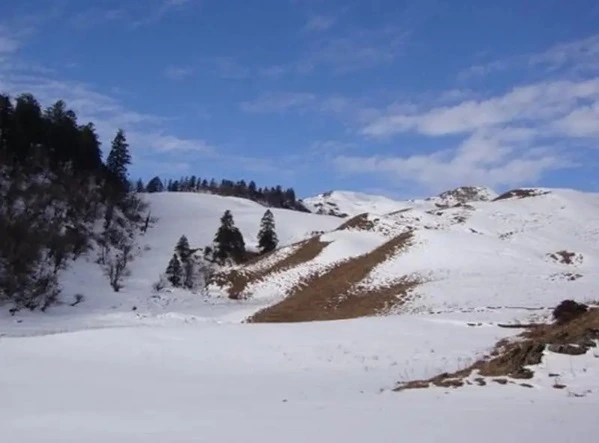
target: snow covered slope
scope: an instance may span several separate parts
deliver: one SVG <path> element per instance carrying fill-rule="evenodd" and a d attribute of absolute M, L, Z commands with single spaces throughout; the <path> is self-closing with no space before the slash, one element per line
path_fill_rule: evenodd
<path fill-rule="evenodd" d="M 356 215 L 367 212 L 370 213 L 384 214 L 404 207 L 404 203 L 381 196 L 349 191 L 330 191 L 316 196 L 303 199 L 302 202 L 312 213 L 331 215 L 339 217 L 344 217 Z"/>
<path fill-rule="evenodd" d="M 186 291 L 168 291 L 158 294 L 151 288 L 164 271 L 174 251 L 175 245 L 181 235 L 186 235 L 192 248 L 210 245 L 220 224 L 220 218 L 226 210 L 231 210 L 236 225 L 243 233 L 248 250 L 256 247 L 260 220 L 267 208 L 261 205 L 245 199 L 198 193 L 156 193 L 144 195 L 150 204 L 152 216 L 158 219 L 157 223 L 138 239 L 139 249 L 131 266 L 131 275 L 125 279 L 123 289 L 118 293 L 113 292 L 106 277 L 95 261 L 96 257 L 94 253 L 80 259 L 67 270 L 61 280 L 65 305 L 52 308 L 47 315 L 36 320 L 35 324 L 25 320 L 18 324 L 23 333 L 29 333 L 29 324 L 35 333 L 41 328 L 49 332 L 56 328 L 53 316 L 59 316 L 61 320 L 59 330 L 67 330 L 116 325 L 125 325 L 144 320 L 147 316 L 164 315 L 184 317 L 200 313 L 209 317 L 222 315 L 223 309 L 229 314 L 243 318 L 246 314 L 242 305 L 230 311 L 228 303 L 218 300 L 210 304 L 204 298 Z M 297 242 L 311 236 L 313 231 L 334 229 L 341 221 L 337 218 L 280 209 L 272 209 L 281 246 Z M 78 293 L 84 296 L 84 301 L 73 308 L 69 305 Z M 0 324 L 3 316 L 13 321 L 5 310 L 0 309 Z M 29 314 L 22 312 L 21 318 Z"/>
<path fill-rule="evenodd" d="M 464 204 L 479 201 L 490 201 L 498 196 L 492 189 L 481 187 L 466 186 L 450 190 L 433 197 L 405 201 L 395 200 L 382 196 L 350 191 L 331 191 L 301 200 L 303 204 L 313 213 L 345 217 L 366 213 L 377 214 L 385 214 L 409 207 L 418 207 L 424 209 L 442 206 L 452 206 L 459 203 Z"/>
<path fill-rule="evenodd" d="M 284 304 L 287 318 L 295 318 L 293 313 L 315 305 L 314 318 L 322 318 L 321 309 L 337 310 L 354 297 L 360 298 L 360 308 L 354 316 L 364 315 L 364 302 L 386 294 L 388 305 L 399 305 L 402 312 L 456 312 L 478 310 L 506 313 L 502 308 L 518 308 L 521 317 L 531 310 L 546 314 L 560 301 L 574 294 L 584 301 L 596 298 L 596 282 L 599 277 L 599 195 L 566 190 L 537 190 L 524 198 L 517 194 L 491 201 L 459 201 L 452 206 L 447 203 L 456 195 L 409 202 L 403 209 L 384 215 L 371 214 L 354 217 L 335 231 L 318 237 L 323 246 L 320 254 L 282 269 L 273 264 L 269 273 L 261 272 L 258 279 L 248 270 L 248 283 L 241 296 L 256 299 L 267 298 L 271 304 L 290 295 L 295 295 L 293 312 Z M 409 232 L 411 238 L 403 243 L 393 246 L 398 236 Z M 327 295 L 327 301 L 319 300 L 308 289 Z M 344 318 L 352 313 L 332 313 L 330 318 Z M 371 314 L 380 313 L 380 304 L 373 302 Z M 395 299 L 391 298 L 390 290 L 396 291 Z"/>
<path fill-rule="evenodd" d="M 181 291 L 154 293 L 151 286 L 166 265 L 180 234 L 187 234 L 193 247 L 209 244 L 224 210 L 229 209 L 250 244 L 265 208 L 245 200 L 197 194 L 156 194 L 149 196 L 158 224 L 141 239 L 141 249 L 122 292 L 114 294 L 96 264 L 80 260 L 64 279 L 65 295 L 85 294 L 83 304 L 51 308 L 47 313 L 20 312 L 14 317 L 0 310 L 0 425 L 4 442 L 223 442 L 243 440 L 248 442 L 363 441 L 473 442 L 501 443 L 517 439 L 542 443 L 594 442 L 598 434 L 599 354 L 596 347 L 580 357 L 547 352 L 534 377 L 524 383 L 472 385 L 457 389 L 444 387 L 392 393 L 396 382 L 423 379 L 465 368 L 489 352 L 495 343 L 520 331 L 497 327 L 498 323 L 548 316 L 550 308 L 563 299 L 596 300 L 599 271 L 599 195 L 556 189 L 517 193 L 496 201 L 457 201 L 455 195 L 401 203 L 390 212 L 346 219 L 278 210 L 274 212 L 283 249 L 236 272 L 252 276 L 241 290 L 246 299 L 230 301 L 226 288 L 214 288 L 208 297 Z M 325 310 L 372 307 L 367 298 L 390 300 L 396 295 L 402 296 L 394 308 L 403 315 L 293 324 L 244 324 L 241 320 L 290 299 L 296 300 L 279 314 Z M 414 279 L 412 287 L 401 280 L 407 276 Z"/>

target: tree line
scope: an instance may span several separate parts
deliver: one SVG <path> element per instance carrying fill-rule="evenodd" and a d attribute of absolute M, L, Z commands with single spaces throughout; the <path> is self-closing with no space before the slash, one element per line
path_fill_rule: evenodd
<path fill-rule="evenodd" d="M 181 177 L 179 180 L 172 180 L 164 181 L 158 177 L 154 177 L 146 184 L 140 179 L 134 184 L 136 191 L 140 193 L 146 192 L 150 193 L 163 192 L 204 192 L 224 196 L 231 196 L 248 199 L 265 205 L 271 207 L 289 209 L 305 212 L 309 212 L 297 198 L 294 188 L 284 188 L 279 185 L 272 187 L 258 187 L 254 181 L 245 182 L 245 180 L 235 181 L 225 179 L 218 181 L 214 178 L 208 179 L 194 176 Z"/>
<path fill-rule="evenodd" d="M 13 99 L 7 95 L 0 95 L 0 304 L 11 304 L 13 312 L 20 309 L 44 309 L 59 301 L 60 291 L 58 276 L 78 257 L 91 251 L 97 251 L 97 263 L 101 266 L 115 292 L 122 288 L 122 280 L 128 271 L 128 265 L 135 255 L 135 238 L 140 230 L 148 229 L 152 222 L 145 205 L 130 186 L 127 170 L 131 160 L 125 133 L 120 129 L 113 139 L 105 163 L 102 158 L 101 144 L 93 123 L 79 123 L 76 114 L 61 100 L 44 109 L 32 94 L 22 94 Z"/>

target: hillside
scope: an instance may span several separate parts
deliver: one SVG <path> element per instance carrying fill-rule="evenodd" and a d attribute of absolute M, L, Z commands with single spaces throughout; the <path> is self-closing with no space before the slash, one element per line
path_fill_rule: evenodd
<path fill-rule="evenodd" d="M 345 318 L 399 311 L 404 312 L 456 313 L 477 310 L 492 313 L 503 308 L 515 309 L 513 317 L 524 316 L 531 311 L 546 313 L 568 294 L 574 292 L 584 299 L 594 299 L 596 278 L 599 274 L 599 195 L 556 189 L 539 191 L 525 197 L 509 194 L 490 201 L 495 195 L 484 192 L 489 198 L 456 202 L 455 192 L 430 199 L 401 202 L 402 209 L 383 215 L 364 214 L 353 217 L 334 230 L 314 238 L 311 244 L 291 245 L 259 264 L 234 272 L 245 276 L 244 285 L 233 288 L 235 297 L 263 301 L 270 307 L 253 317 L 251 321 L 291 321 Z M 293 266 L 277 265 L 284 261 L 293 262 Z M 310 246 L 313 254 L 305 253 Z"/>
<path fill-rule="evenodd" d="M 499 326 L 547 320 L 553 307 L 565 297 L 590 302 L 597 299 L 596 284 L 599 273 L 599 195 L 567 190 L 545 189 L 520 191 L 476 201 L 450 201 L 456 194 L 403 202 L 387 214 L 363 214 L 347 218 L 274 210 L 281 249 L 244 266 L 224 269 L 206 293 L 152 289 L 181 234 L 187 235 L 193 248 L 210 243 L 223 212 L 229 208 L 251 248 L 264 207 L 247 200 L 203 194 L 172 193 L 147 195 L 157 224 L 138 240 L 140 249 L 122 291 L 115 294 L 93 260 L 79 259 L 63 278 L 64 296 L 85 295 L 83 303 L 53 307 L 44 313 L 0 311 L 0 357 L 9 364 L 0 365 L 0 379 L 4 380 L 0 424 L 8 441 L 132 441 L 142 434 L 144 441 L 278 441 L 283 434 L 288 441 L 394 441 L 404 438 L 426 442 L 511 441 L 515 433 L 525 441 L 568 442 L 574 429 L 582 430 L 576 441 L 591 443 L 598 430 L 594 418 L 599 375 L 595 310 L 571 325 L 534 328 L 525 339 L 513 337 L 522 330 Z M 566 356 L 552 341 L 579 354 Z M 443 416 L 442 422 L 430 427 L 430 417 Z M 534 353 L 524 347 L 533 339 Z M 584 344 L 567 345 L 570 338 Z M 510 372 L 515 367 L 526 379 Z M 494 355 L 487 365 L 480 362 Z"/>

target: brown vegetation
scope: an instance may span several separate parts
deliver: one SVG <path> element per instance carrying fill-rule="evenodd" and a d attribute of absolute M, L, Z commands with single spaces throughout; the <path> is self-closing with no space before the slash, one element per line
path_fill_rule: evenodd
<path fill-rule="evenodd" d="M 367 254 L 339 263 L 321 274 L 306 278 L 281 302 L 256 313 L 247 321 L 254 322 L 293 322 L 335 320 L 377 315 L 385 312 L 402 302 L 402 297 L 419 282 L 404 277 L 391 286 L 370 291 L 355 287 L 371 272 L 374 267 L 409 246 L 412 235 L 410 231 L 396 237 Z"/>
<path fill-rule="evenodd" d="M 316 236 L 294 245 L 297 249 L 291 254 L 279 260 L 264 268 L 253 271 L 249 271 L 242 268 L 230 271 L 225 274 L 218 275 L 214 278 L 214 282 L 222 286 L 228 285 L 229 297 L 233 299 L 241 299 L 243 292 L 249 284 L 259 281 L 270 275 L 298 266 L 315 258 L 329 243 L 321 241 L 320 236 Z M 271 256 L 272 253 L 255 259 L 247 264 L 255 264 Z"/>
<path fill-rule="evenodd" d="M 371 231 L 375 229 L 375 224 L 369 217 L 368 213 L 363 213 L 352 218 L 345 222 L 336 229 L 336 231 L 350 230 Z"/>
<path fill-rule="evenodd" d="M 547 254 L 547 256 L 557 262 L 562 264 L 571 265 L 575 263 L 580 263 L 584 260 L 581 254 L 576 253 L 564 250 L 555 252 Z"/>
<path fill-rule="evenodd" d="M 515 189 L 507 192 L 497 197 L 491 201 L 497 201 L 516 198 L 520 199 L 525 198 L 543 195 L 549 194 L 549 191 L 543 191 L 536 189 Z"/>
<path fill-rule="evenodd" d="M 599 339 L 599 309 L 595 308 L 587 311 L 568 321 L 550 324 L 536 325 L 518 336 L 519 340 L 515 341 L 501 340 L 491 354 L 491 358 L 480 360 L 469 367 L 453 373 L 444 373 L 427 380 L 416 380 L 398 385 L 395 390 L 398 391 L 436 386 L 444 387 L 462 385 L 467 377 L 477 370 L 482 377 L 493 377 L 497 383 L 507 384 L 505 377 L 516 379 L 532 378 L 534 372 L 525 366 L 540 364 L 544 350 L 548 349 L 552 352 L 565 353 L 571 355 L 579 355 L 585 353 L 589 348 L 597 346 L 595 341 Z"/>

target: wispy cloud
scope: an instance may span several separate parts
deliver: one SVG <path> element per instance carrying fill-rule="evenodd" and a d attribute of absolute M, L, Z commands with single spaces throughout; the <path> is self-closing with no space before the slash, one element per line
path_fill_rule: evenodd
<path fill-rule="evenodd" d="M 207 61 L 213 65 L 213 72 L 219 77 L 223 79 L 240 79 L 247 78 L 250 74 L 250 69 L 247 67 L 241 64 L 232 57 L 216 57 Z"/>
<path fill-rule="evenodd" d="M 599 119 L 599 77 L 583 80 L 559 80 L 535 83 L 514 88 L 502 94 L 478 100 L 467 99 L 450 106 L 445 105 L 419 106 L 394 109 L 390 107 L 383 113 L 363 126 L 361 132 L 367 138 L 391 140 L 395 137 L 414 137 L 435 138 L 444 149 L 423 155 L 393 156 L 337 156 L 333 162 L 341 171 L 354 174 L 386 174 L 394 180 L 412 181 L 436 191 L 446 187 L 467 183 L 493 186 L 516 185 L 536 182 L 548 171 L 571 167 L 576 164 L 577 153 L 570 150 L 564 150 L 563 146 L 576 146 L 580 149 L 593 149 L 599 141 L 599 131 L 596 123 Z M 462 138 L 455 146 L 455 136 Z"/>
<path fill-rule="evenodd" d="M 92 8 L 77 12 L 69 18 L 69 22 L 72 27 L 78 30 L 87 30 L 104 24 L 108 22 L 113 22 L 126 21 L 128 18 L 128 13 L 126 9 L 122 7 L 116 8 L 107 8 L 109 9 Z"/>
<path fill-rule="evenodd" d="M 333 27 L 337 20 L 337 17 L 318 15 L 314 15 L 308 19 L 306 23 L 302 29 L 306 32 L 318 32 L 325 31 Z"/>
<path fill-rule="evenodd" d="M 168 78 L 172 80 L 181 80 L 188 77 L 194 73 L 194 69 L 189 67 L 183 66 L 171 66 L 166 67 L 164 71 L 164 75 Z"/>
<path fill-rule="evenodd" d="M 599 33 L 586 38 L 555 45 L 546 50 L 539 53 L 527 54 L 520 54 L 484 63 L 478 63 L 467 68 L 458 74 L 458 80 L 465 81 L 475 77 L 481 77 L 511 69 L 523 69 L 536 68 L 545 69 L 549 72 L 554 72 L 562 70 L 578 74 L 583 73 L 594 73 L 599 72 Z"/>
<path fill-rule="evenodd" d="M 579 72 L 588 70 L 599 71 L 599 33 L 584 39 L 556 45 L 544 52 L 529 57 L 529 64 L 533 66 L 544 66 L 551 70 L 554 70 L 565 67 L 569 67 Z"/>
<path fill-rule="evenodd" d="M 240 107 L 244 112 L 253 113 L 261 113 L 283 111 L 291 109 L 301 109 L 312 103 L 316 100 L 315 94 L 300 92 L 283 92 L 281 93 L 271 93 L 265 94 L 252 101 L 247 101 L 240 103 Z"/>
<path fill-rule="evenodd" d="M 304 66 L 308 65 L 313 67 L 322 66 L 330 68 L 337 73 L 344 73 L 358 69 L 376 66 L 394 61 L 401 55 L 409 35 L 409 31 L 392 26 L 373 29 L 362 29 L 350 31 L 344 36 L 333 36 L 316 39 L 311 50 L 303 58 L 301 62 Z"/>
<path fill-rule="evenodd" d="M 184 7 L 194 3 L 195 0 L 161 0 L 152 2 L 156 5 L 150 5 L 148 8 L 149 12 L 139 18 L 132 21 L 131 24 L 134 28 L 137 27 L 154 24 L 160 21 L 168 14 L 173 11 L 182 9 Z"/>
<path fill-rule="evenodd" d="M 435 192 L 451 187 L 465 184 L 495 186 L 512 186 L 536 181 L 547 171 L 573 166 L 567 159 L 541 146 L 533 148 L 527 136 L 515 137 L 511 134 L 500 131 L 477 131 L 468 137 L 455 149 L 448 149 L 424 155 L 394 156 L 337 156 L 334 160 L 334 165 L 345 173 L 386 175 L 396 183 L 415 182 Z M 523 146 L 529 147 L 524 151 Z"/>
<path fill-rule="evenodd" d="M 0 56 L 3 54 L 7 54 L 15 52 L 19 47 L 19 42 L 15 38 L 11 36 L 7 30 L 0 26 Z"/>
<path fill-rule="evenodd" d="M 599 100 L 599 78 L 583 81 L 560 81 L 539 83 L 515 88 L 504 95 L 480 101 L 466 101 L 453 106 L 434 108 L 419 114 L 395 113 L 378 118 L 362 129 L 363 134 L 375 137 L 385 137 L 400 133 L 412 131 L 427 135 L 435 136 L 470 132 L 482 127 L 486 127 L 509 123 L 517 123 L 524 124 L 532 122 L 539 123 L 555 120 L 576 109 L 582 100 Z"/>

